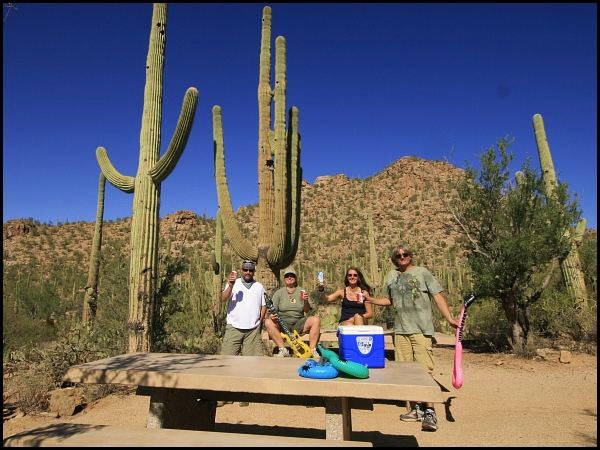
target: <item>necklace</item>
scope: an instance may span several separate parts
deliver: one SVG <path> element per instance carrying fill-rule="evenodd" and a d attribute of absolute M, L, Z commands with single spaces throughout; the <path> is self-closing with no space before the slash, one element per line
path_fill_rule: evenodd
<path fill-rule="evenodd" d="M 288 298 L 291 304 L 295 304 L 296 303 L 296 299 L 293 296 L 293 295 L 296 290 L 296 288 L 295 288 L 290 292 L 288 288 L 286 286 L 286 290 L 288 294 Z"/>

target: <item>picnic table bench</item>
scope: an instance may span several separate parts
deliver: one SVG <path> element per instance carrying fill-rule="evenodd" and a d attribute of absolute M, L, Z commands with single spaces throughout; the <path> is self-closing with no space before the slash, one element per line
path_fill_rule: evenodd
<path fill-rule="evenodd" d="M 373 402 L 390 402 L 419 401 L 443 403 L 445 399 L 439 386 L 419 363 L 387 362 L 385 369 L 370 369 L 369 378 L 361 379 L 340 376 L 333 379 L 313 379 L 300 377 L 297 372 L 303 361 L 297 358 L 276 358 L 260 356 L 241 356 L 153 353 L 131 353 L 71 367 L 63 378 L 64 382 L 132 385 L 137 387 L 137 394 L 150 396 L 150 402 L 147 426 L 151 428 L 169 428 L 214 431 L 217 400 L 311 406 L 321 406 L 325 408 L 325 432 L 327 440 L 351 440 L 351 409 L 373 409 Z"/>

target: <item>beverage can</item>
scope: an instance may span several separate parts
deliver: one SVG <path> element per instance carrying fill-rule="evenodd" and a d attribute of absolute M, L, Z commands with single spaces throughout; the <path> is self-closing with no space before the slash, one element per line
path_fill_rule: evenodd
<path fill-rule="evenodd" d="M 237 271 L 233 270 L 232 272 L 231 270 L 231 275 L 232 273 L 234 277 L 237 278 Z"/>
<path fill-rule="evenodd" d="M 358 303 L 363 303 L 364 301 L 364 297 L 362 292 L 361 292 L 357 294 L 357 299 Z"/>
<path fill-rule="evenodd" d="M 300 296 L 302 300 L 303 298 L 303 301 L 306 297 L 306 291 L 305 289 L 301 289 L 300 292 Z"/>
<path fill-rule="evenodd" d="M 320 284 L 322 284 L 324 281 L 324 273 L 321 271 L 319 272 L 318 273 L 317 279 Z"/>

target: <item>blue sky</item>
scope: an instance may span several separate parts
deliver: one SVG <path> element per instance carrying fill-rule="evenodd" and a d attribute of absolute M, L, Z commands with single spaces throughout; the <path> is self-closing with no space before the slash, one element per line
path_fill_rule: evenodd
<path fill-rule="evenodd" d="M 272 38 L 282 34 L 287 40 L 287 106 L 299 107 L 304 178 L 312 184 L 317 176 L 343 173 L 351 177 L 369 177 L 404 155 L 448 161 L 460 167 L 477 164 L 481 153 L 503 136 L 514 136 L 515 171 L 527 156 L 539 170 L 531 116 L 539 112 L 543 117 L 557 175 L 578 197 L 589 227 L 596 228 L 597 208 L 597 4 L 286 4 L 268 3 L 272 8 Z M 134 176 L 137 170 L 146 60 L 152 8 L 151 4 L 20 4 L 4 19 L 3 31 L 3 221 L 27 216 L 44 222 L 95 221 L 98 171 L 95 149 L 102 145 L 121 174 Z M 217 206 L 213 167 L 212 106 L 222 106 L 227 174 L 234 207 L 257 202 L 257 91 L 262 9 L 266 4 L 170 4 L 168 12 L 161 155 L 172 137 L 185 90 L 192 85 L 201 92 L 192 133 L 178 165 L 162 184 L 160 216 L 184 209 L 214 217 Z M 106 184 L 105 220 L 131 216 L 133 196 Z"/>

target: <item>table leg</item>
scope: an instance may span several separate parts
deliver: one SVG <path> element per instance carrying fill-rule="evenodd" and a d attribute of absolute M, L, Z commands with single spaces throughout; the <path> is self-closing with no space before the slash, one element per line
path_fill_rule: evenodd
<path fill-rule="evenodd" d="M 147 424 L 147 428 L 165 428 L 195 430 L 214 431 L 216 411 L 216 401 L 202 399 L 195 390 L 163 388 L 155 388 L 139 386 L 136 393 L 138 395 L 150 396 L 150 404 Z"/>
<path fill-rule="evenodd" d="M 349 406 L 348 398 L 327 398 L 325 410 L 326 416 L 326 440 L 351 440 L 352 427 L 351 418 L 351 409 Z"/>

